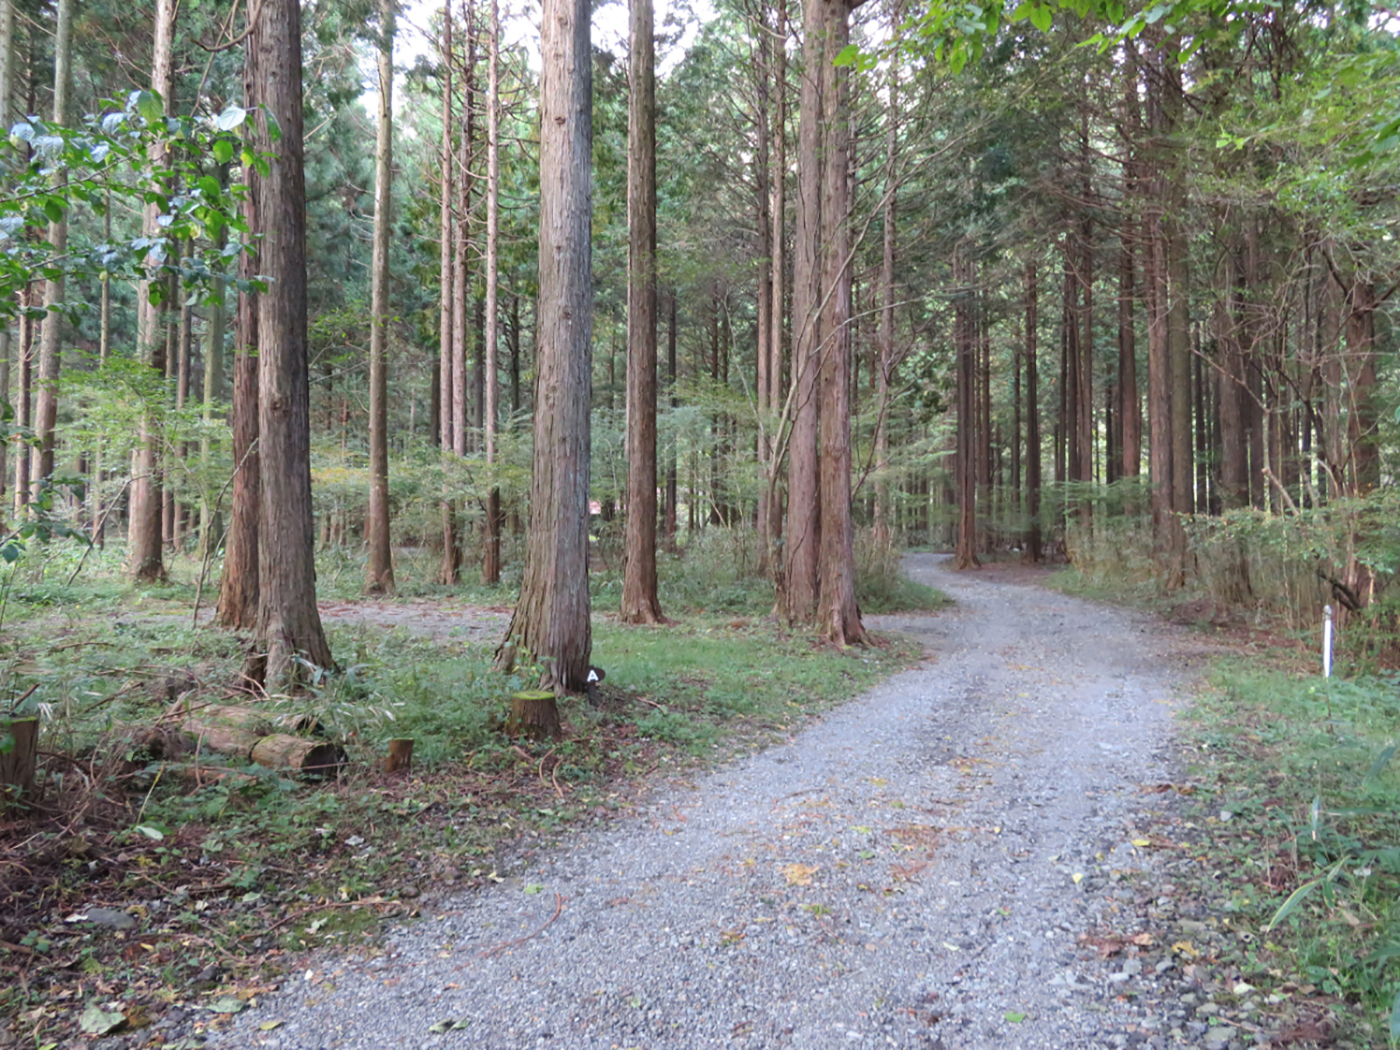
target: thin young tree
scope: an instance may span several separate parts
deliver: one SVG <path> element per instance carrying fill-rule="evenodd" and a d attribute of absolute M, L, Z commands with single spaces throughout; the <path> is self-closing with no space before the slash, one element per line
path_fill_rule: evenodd
<path fill-rule="evenodd" d="M 655 60 L 652 0 L 630 0 L 628 179 L 628 237 L 627 478 L 628 493 L 621 617 L 627 623 L 656 623 L 664 621 L 658 597 L 656 550 L 657 495 L 657 315 Z"/>
<path fill-rule="evenodd" d="M 255 654 L 247 673 L 270 691 L 292 689 L 307 678 L 307 665 L 324 668 L 334 665 L 316 605 L 314 532 L 311 493 L 307 314 L 306 213 L 300 8 L 298 0 L 263 0 L 256 10 L 255 42 L 262 103 L 267 112 L 256 119 L 255 145 L 268 157 L 268 171 L 259 186 L 259 268 L 269 285 L 259 296 L 258 343 L 260 450 L 263 465 L 259 527 L 260 592 Z M 270 135 L 269 122 L 275 121 L 281 135 Z"/>
<path fill-rule="evenodd" d="M 591 256 L 591 81 L 590 6 L 587 0 L 544 0 L 541 44 L 539 277 L 533 467 L 528 531 L 521 594 L 495 661 L 504 670 L 526 660 L 538 667 L 543 687 L 576 690 L 586 687 L 591 647 L 588 533 L 590 442 L 592 299 Z"/>
<path fill-rule="evenodd" d="M 395 589 L 390 538 L 390 512 L 388 479 L 387 352 L 389 321 L 389 240 L 391 219 L 393 118 L 392 113 L 393 55 L 395 28 L 394 0 L 379 0 L 380 20 L 378 46 L 378 118 L 376 148 L 375 209 L 371 276 L 369 450 L 370 477 L 366 590 L 373 594 L 392 594 Z"/>

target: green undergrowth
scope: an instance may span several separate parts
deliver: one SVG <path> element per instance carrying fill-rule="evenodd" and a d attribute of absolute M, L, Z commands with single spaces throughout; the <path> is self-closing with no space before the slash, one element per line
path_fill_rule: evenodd
<path fill-rule="evenodd" d="M 236 690 L 245 641 L 219 629 L 193 626 L 193 563 L 177 560 L 172 584 L 141 588 L 119 583 L 108 571 L 118 555 L 96 551 L 73 586 L 65 583 L 73 565 L 27 561 L 8 571 L 0 652 L 0 702 L 43 717 L 39 790 L 31 808 L 0 823 L 0 965 L 24 977 L 0 982 L 0 1013 L 23 1040 L 39 1045 L 68 1038 L 89 1002 L 122 1002 L 124 1032 L 142 1028 L 172 1004 L 197 1011 L 212 1028 L 228 1015 L 208 1007 L 244 1000 L 296 963 L 291 953 L 326 943 L 359 943 L 389 920 L 412 917 L 437 895 L 511 877 L 519 859 L 565 832 L 606 821 L 634 805 L 657 776 L 686 776 L 699 767 L 783 739 L 816 713 L 856 695 L 918 656 L 902 641 L 843 651 L 781 628 L 767 618 L 762 578 L 751 575 L 737 614 L 693 582 L 708 612 L 689 611 L 673 590 L 667 627 L 625 627 L 605 612 L 594 618 L 593 661 L 607 672 L 601 689 L 559 702 L 566 733 L 556 741 L 513 740 L 503 732 L 510 693 L 532 682 L 491 670 L 491 645 L 414 634 L 411 602 L 364 624 L 332 627 L 329 642 L 340 666 L 302 695 L 253 701 L 275 714 L 307 716 L 348 753 L 346 772 L 334 782 L 306 782 L 217 755 L 180 733 L 178 705 L 251 702 Z M 415 740 L 410 771 L 386 774 L 380 766 L 390 738 Z M 137 924 L 124 933 L 80 917 L 96 906 L 123 912 Z M 715 572 L 715 587 L 739 587 L 744 578 Z"/>
<path fill-rule="evenodd" d="M 1204 892 L 1240 933 L 1233 961 L 1249 983 L 1259 988 L 1328 999 L 1356 1026 L 1355 1036 L 1370 1045 L 1395 1045 L 1400 1034 L 1400 769 L 1393 761 L 1400 718 L 1400 681 L 1393 675 L 1332 679 L 1261 670 L 1257 659 L 1232 658 L 1219 663 L 1210 689 L 1193 706 L 1190 732 L 1200 761 L 1196 773 L 1211 790 L 1193 816 L 1202 836 Z"/>

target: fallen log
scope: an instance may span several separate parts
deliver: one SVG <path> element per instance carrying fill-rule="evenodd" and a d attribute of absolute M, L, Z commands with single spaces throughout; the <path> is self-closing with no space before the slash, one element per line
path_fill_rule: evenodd
<path fill-rule="evenodd" d="M 242 729 L 260 736 L 281 732 L 299 735 L 324 736 L 324 727 L 315 716 L 307 714 L 280 713 L 241 705 L 191 705 L 186 703 L 183 714 L 204 724 L 221 724 L 234 728 Z"/>
<path fill-rule="evenodd" d="M 343 749 L 330 743 L 282 734 L 272 734 L 259 739 L 251 751 L 251 758 L 257 764 L 276 769 L 286 768 L 296 770 L 304 776 L 338 777 L 347 760 L 347 756 Z"/>
<path fill-rule="evenodd" d="M 304 776 L 337 777 L 347 761 L 346 753 L 338 746 L 327 742 L 275 733 L 259 734 L 221 723 L 208 723 L 196 718 L 187 718 L 182 725 L 182 731 L 196 739 L 197 746 L 233 756 L 237 760 L 259 764 L 268 768 L 293 770 Z"/>

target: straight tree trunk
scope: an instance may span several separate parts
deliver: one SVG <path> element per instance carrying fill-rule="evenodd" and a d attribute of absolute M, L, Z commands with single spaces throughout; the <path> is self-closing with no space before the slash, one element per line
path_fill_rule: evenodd
<path fill-rule="evenodd" d="M 1374 285 L 1359 274 L 1353 277 L 1349 291 L 1346 330 L 1349 402 L 1348 407 L 1348 431 L 1354 480 L 1353 492 L 1359 496 L 1366 496 L 1377 488 L 1381 481 L 1376 389 L 1377 381 L 1377 356 L 1375 348 L 1375 312 L 1377 303 Z"/>
<path fill-rule="evenodd" d="M 889 384 L 894 365 L 895 279 L 896 240 L 899 89 L 900 85 L 898 63 L 891 63 L 888 74 L 886 120 L 882 259 L 880 283 L 881 307 L 879 336 L 876 353 L 876 420 L 874 437 L 876 482 L 873 528 L 875 543 L 882 549 L 890 545 L 888 422 L 889 410 Z M 902 17 L 897 4 L 890 15 L 896 32 Z"/>
<path fill-rule="evenodd" d="M 14 0 L 0 0 L 0 129 L 8 129 L 12 123 L 15 74 L 15 54 L 14 41 L 15 13 Z M 11 397 L 11 361 L 15 345 L 9 320 L 0 322 L 0 398 L 9 404 Z M 5 494 L 8 475 L 8 442 L 0 442 L 0 523 L 5 515 L 3 498 Z M 0 142 L 0 152 L 13 148 Z"/>
<path fill-rule="evenodd" d="M 976 469 L 977 418 L 976 375 L 976 343 L 972 332 L 970 268 L 964 257 L 964 247 L 960 245 L 953 250 L 954 326 L 953 344 L 957 359 L 956 384 L 957 414 L 955 463 L 958 515 L 956 535 L 955 564 L 958 569 L 978 568 L 977 545 Z"/>
<path fill-rule="evenodd" d="M 258 358 L 260 449 L 263 465 L 259 527 L 260 553 L 260 589 L 256 649 L 249 676 L 271 692 L 293 690 L 307 678 L 306 663 L 322 669 L 334 666 L 316 605 L 313 514 L 311 500 L 303 115 L 300 6 L 297 0 L 261 0 L 254 34 L 261 101 L 268 114 L 257 118 L 256 145 L 269 156 L 269 171 L 260 184 L 258 210 L 262 240 L 257 265 L 268 280 L 268 289 L 259 295 Z M 275 119 L 282 134 L 270 136 L 267 122 Z"/>
<path fill-rule="evenodd" d="M 769 313 L 769 342 L 764 351 L 768 356 L 768 415 L 775 430 L 769 463 L 767 529 L 764 539 L 770 576 L 775 582 L 775 591 L 781 598 L 785 584 L 782 560 L 778 553 L 778 543 L 784 532 L 783 495 L 778 483 L 781 470 L 781 421 L 788 391 L 785 385 L 783 363 L 785 339 L 786 232 L 787 120 L 788 96 L 787 53 L 787 0 L 774 0 L 773 78 L 774 92 L 774 112 L 772 142 L 772 195 L 770 248 L 772 255 L 771 307 Z"/>
<path fill-rule="evenodd" d="M 259 521 L 261 514 L 261 474 L 258 442 L 260 422 L 258 379 L 258 300 L 247 288 L 260 267 L 250 252 L 243 252 L 238 261 L 240 284 L 235 321 L 235 351 L 233 367 L 232 439 L 233 470 L 230 518 L 219 598 L 215 616 L 216 623 L 238 630 L 253 630 L 257 625 L 260 580 Z M 261 102 L 262 85 L 258 73 L 256 42 L 250 39 L 245 52 L 244 107 L 252 112 Z M 259 205 L 261 178 L 253 167 L 243 173 L 248 191 L 241 208 L 247 230 L 260 230 Z"/>
<path fill-rule="evenodd" d="M 768 409 L 771 400 L 770 347 L 773 336 L 772 302 L 773 257 L 771 206 L 771 77 L 773 41 L 768 24 L 769 3 L 764 0 L 757 5 L 751 28 L 756 40 L 752 70 L 754 77 L 756 148 L 753 164 L 755 194 L 756 252 L 759 262 L 757 278 L 754 407 L 758 430 L 756 449 L 759 475 L 766 481 L 759 489 L 755 525 L 758 536 L 765 539 L 760 554 L 760 572 L 768 573 L 769 502 L 776 488 L 772 484 L 773 437 Z"/>
<path fill-rule="evenodd" d="M 37 442 L 33 480 L 41 485 L 52 475 L 54 468 L 54 432 L 57 415 L 58 382 L 61 364 L 63 315 L 59 307 L 65 295 L 65 282 L 61 274 L 45 281 L 43 305 L 46 311 L 41 327 L 36 415 L 34 429 Z M 54 45 L 55 62 L 53 104 L 54 124 L 66 125 L 70 119 L 69 98 L 71 91 L 72 24 L 74 0 L 58 0 L 56 33 Z M 62 256 L 66 251 L 68 235 L 67 213 L 49 224 L 48 239 L 55 255 Z M 67 182 L 66 172 L 61 167 L 55 179 L 61 185 Z"/>
<path fill-rule="evenodd" d="M 657 489 L 657 301 L 655 87 L 655 57 L 652 0 L 630 0 L 628 171 L 628 208 L 629 230 L 627 340 L 627 499 L 624 574 L 620 613 L 623 622 L 652 624 L 665 621 L 659 604 L 656 555 Z"/>
<path fill-rule="evenodd" d="M 389 318 L 389 239 L 391 228 L 393 119 L 392 114 L 393 50 L 395 31 L 394 0 L 379 0 L 378 97 L 379 101 L 375 169 L 375 208 L 371 284 L 369 408 L 369 525 L 366 591 L 372 594 L 393 594 L 395 587 L 391 548 L 389 492 L 388 488 L 387 353 Z"/>
<path fill-rule="evenodd" d="M 34 320 L 26 314 L 21 314 L 18 326 L 17 369 L 17 389 L 14 402 L 15 423 L 18 428 L 29 428 L 32 424 L 32 379 Z M 30 487 L 31 456 L 22 446 L 17 448 L 15 457 L 14 514 L 17 521 L 22 521 L 27 514 L 31 496 Z M 25 306 L 33 305 L 34 285 L 28 283 L 20 293 L 20 302 Z"/>
<path fill-rule="evenodd" d="M 160 469 L 161 428 L 158 416 L 148 409 L 142 417 L 132 492 L 128 534 L 129 570 L 136 581 L 165 580 L 162 544 L 162 518 L 163 496 Z M 138 353 L 158 375 L 164 375 L 166 368 L 165 304 L 151 302 L 151 294 L 160 279 L 149 275 L 141 281 L 137 309 Z M 152 89 L 162 99 L 167 116 L 173 112 L 174 73 L 173 68 L 173 37 L 176 9 L 175 0 L 156 0 Z M 144 206 L 143 235 L 152 239 L 161 237 L 160 204 L 155 201 Z M 166 147 L 159 145 L 153 147 L 149 159 L 152 172 L 158 172 L 165 163 Z"/>
<path fill-rule="evenodd" d="M 498 345 L 499 191 L 500 183 L 499 138 L 500 103 L 499 72 L 500 17 L 498 0 L 491 0 L 487 98 L 487 171 L 486 204 L 485 311 L 482 351 L 485 360 L 483 426 L 488 488 L 484 528 L 482 579 L 485 584 L 494 586 L 500 581 L 502 516 L 500 489 L 495 483 L 499 418 Z"/>
<path fill-rule="evenodd" d="M 826 0 L 825 7 L 823 110 L 825 117 L 822 175 L 823 332 L 828 344 L 823 350 L 820 372 L 820 512 L 821 516 L 818 631 L 826 640 L 842 646 L 868 643 L 855 595 L 854 526 L 851 511 L 852 450 L 851 445 L 852 242 L 850 220 L 852 210 L 850 72 L 848 67 L 838 67 L 835 62 L 849 41 L 849 8 L 847 0 Z"/>
<path fill-rule="evenodd" d="M 521 592 L 510 625 L 496 655 L 497 666 L 508 671 L 520 661 L 538 668 L 542 688 L 584 690 L 591 648 L 588 532 L 592 331 L 591 208 L 592 107 L 590 9 L 587 0 L 544 0 L 541 42 L 539 288 L 536 329 L 536 392 L 530 514 Z"/>
<path fill-rule="evenodd" d="M 798 177 L 798 202 L 794 245 L 792 399 L 788 462 L 788 505 L 784 549 L 785 561 L 781 594 L 786 619 L 791 623 L 812 623 L 817 612 L 820 539 L 820 500 L 818 468 L 819 401 L 818 382 L 821 355 L 827 333 L 821 330 L 822 140 L 827 114 L 823 113 L 824 83 L 827 75 L 822 36 L 828 30 L 824 10 L 829 0 L 803 0 L 804 41 L 799 110 Z"/>
<path fill-rule="evenodd" d="M 1027 525 L 1023 559 L 1032 564 L 1040 562 L 1042 555 L 1042 540 L 1040 520 L 1042 464 L 1038 379 L 1038 297 L 1036 265 L 1033 259 L 1027 262 L 1025 273 L 1025 348 L 1024 352 L 1026 372 L 1026 456 L 1025 460 Z"/>
<path fill-rule="evenodd" d="M 453 116 L 452 85 L 452 29 L 451 0 L 445 0 L 443 7 L 443 32 L 441 54 L 442 82 L 442 136 L 440 166 L 440 281 L 438 399 L 439 446 L 444 459 L 454 453 L 454 416 L 451 405 L 454 369 L 454 311 L 455 293 L 453 241 L 454 159 L 452 139 Z M 437 581 L 445 586 L 459 583 L 461 553 L 457 533 L 455 502 L 450 498 L 444 498 L 440 506 L 442 533 L 442 557 Z"/>

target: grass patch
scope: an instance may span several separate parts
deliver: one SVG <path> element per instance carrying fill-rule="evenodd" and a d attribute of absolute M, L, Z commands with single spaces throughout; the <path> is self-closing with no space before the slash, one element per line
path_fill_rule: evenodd
<path fill-rule="evenodd" d="M 1325 680 L 1258 669 L 1258 661 L 1233 658 L 1218 665 L 1211 690 L 1192 709 L 1191 734 L 1201 759 L 1197 773 L 1214 791 L 1194 815 L 1212 874 L 1200 889 L 1237 929 L 1261 931 L 1258 937 L 1242 936 L 1229 960 L 1258 988 L 1321 997 L 1354 1022 L 1358 1039 L 1386 1046 L 1400 985 L 1400 768 L 1392 761 L 1400 715 L 1400 683 L 1394 675 Z"/>

